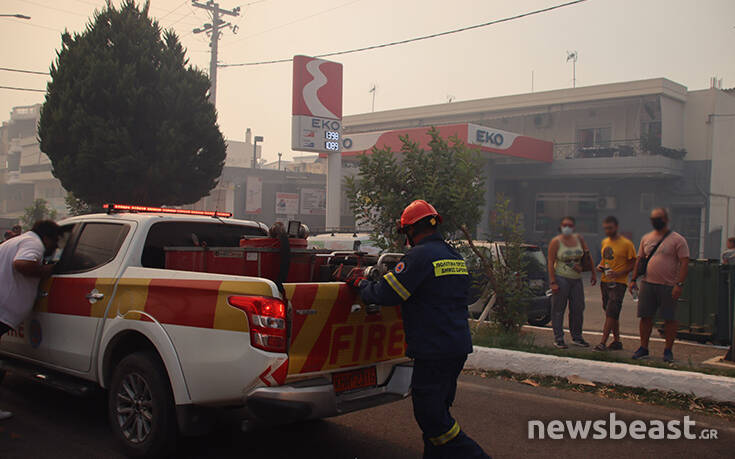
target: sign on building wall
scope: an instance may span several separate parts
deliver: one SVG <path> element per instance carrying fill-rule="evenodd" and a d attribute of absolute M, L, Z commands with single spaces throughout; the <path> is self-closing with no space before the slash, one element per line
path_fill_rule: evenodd
<path fill-rule="evenodd" d="M 294 215 L 298 214 L 299 209 L 298 207 L 299 195 L 296 193 L 291 193 L 277 192 L 276 195 L 275 214 L 279 214 Z"/>
<path fill-rule="evenodd" d="M 301 214 L 308 215 L 326 215 L 326 190 L 322 189 L 317 189 L 303 188 L 301 191 Z"/>
<path fill-rule="evenodd" d="M 248 214 L 260 214 L 262 211 L 262 179 L 259 177 L 250 176 L 247 177 L 246 190 L 246 206 L 245 212 Z"/>
<path fill-rule="evenodd" d="M 292 150 L 332 153 L 340 152 L 342 143 L 342 64 L 306 56 L 296 55 L 293 60 L 292 139 Z"/>

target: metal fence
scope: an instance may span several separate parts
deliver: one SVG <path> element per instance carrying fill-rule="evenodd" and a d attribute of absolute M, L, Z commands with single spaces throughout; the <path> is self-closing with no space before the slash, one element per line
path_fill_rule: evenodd
<path fill-rule="evenodd" d="M 628 139 L 624 140 L 615 140 L 592 146 L 586 146 L 578 142 L 566 143 L 554 143 L 554 159 L 564 159 L 614 157 L 630 157 L 657 154 L 650 151 L 642 145 L 641 139 Z"/>

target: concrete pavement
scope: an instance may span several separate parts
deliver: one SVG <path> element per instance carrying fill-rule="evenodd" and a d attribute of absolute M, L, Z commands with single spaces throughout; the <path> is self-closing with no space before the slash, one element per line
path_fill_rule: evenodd
<path fill-rule="evenodd" d="M 689 412 L 641 404 L 633 401 L 607 399 L 591 394 L 541 387 L 533 387 L 503 380 L 462 375 L 453 413 L 465 430 L 495 458 L 533 458 L 560 457 L 569 458 L 614 457 L 720 458 L 731 457 L 735 442 L 735 423 L 711 416 L 695 414 L 696 430 L 718 428 L 718 440 L 528 440 L 528 420 L 606 420 L 613 411 L 622 420 L 681 420 Z M 364 459 L 420 458 L 422 449 L 420 433 L 413 419 L 410 399 L 395 403 L 327 420 L 240 433 L 235 426 L 220 427 L 216 432 L 202 437 L 185 439 L 180 442 L 179 458 L 279 458 Z M 17 412 L 15 417 L 0 424 L 0 450 L 3 459 L 64 458 L 121 458 L 106 424 L 104 396 L 100 394 L 83 400 L 9 375 L 0 387 L 0 406 Z"/>
<path fill-rule="evenodd" d="M 583 329 L 591 331 L 601 331 L 605 320 L 605 313 L 602 307 L 601 291 L 599 284 L 591 286 L 589 282 L 589 275 L 587 274 L 585 280 L 585 312 Z M 638 335 L 637 303 L 633 301 L 629 292 L 627 292 L 624 299 L 620 317 L 620 328 L 621 334 Z M 655 329 L 653 337 L 658 335 Z"/>
<path fill-rule="evenodd" d="M 584 280 L 585 290 L 585 306 L 583 328 L 583 335 L 593 348 L 601 339 L 601 334 L 606 315 L 602 307 L 600 285 L 590 286 L 588 273 Z M 607 352 L 617 356 L 628 358 L 640 346 L 639 335 L 639 321 L 637 317 L 637 303 L 633 301 L 630 293 L 626 293 L 620 318 L 620 331 L 623 350 Z M 696 367 L 702 366 L 704 361 L 725 355 L 727 347 L 696 343 L 692 341 L 676 340 L 674 347 L 674 355 L 677 364 L 685 366 Z M 542 346 L 553 346 L 553 336 L 550 324 L 544 327 L 524 326 L 523 330 L 534 334 L 534 344 Z M 654 327 L 649 345 L 652 359 L 662 360 L 664 341 L 658 331 Z M 565 340 L 567 344 L 571 343 L 568 327 L 565 331 Z M 573 345 L 569 347 L 574 350 L 581 350 Z M 565 325 L 568 325 L 568 316 L 565 316 Z M 613 340 L 611 335 L 608 344 Z"/>

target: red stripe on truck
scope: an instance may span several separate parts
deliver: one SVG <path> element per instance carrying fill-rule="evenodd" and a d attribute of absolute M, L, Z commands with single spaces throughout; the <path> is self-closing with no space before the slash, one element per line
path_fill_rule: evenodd
<path fill-rule="evenodd" d="M 147 299 L 144 310 L 159 322 L 165 324 L 188 326 L 204 328 L 213 328 L 216 307 L 220 286 L 223 281 L 201 280 L 154 279 L 149 283 Z"/>
<path fill-rule="evenodd" d="M 350 313 L 350 308 L 346 305 L 351 305 L 355 300 L 355 294 L 350 287 L 344 284 L 339 287 L 337 298 L 330 309 L 330 315 L 320 333 L 301 370 L 301 373 L 305 373 L 318 371 L 322 369 L 328 357 L 333 324 L 342 323 L 346 322 Z M 334 307 L 334 304 L 343 305 L 343 307 Z"/>
<path fill-rule="evenodd" d="M 54 277 L 49 292 L 47 304 L 48 309 L 47 312 L 60 314 L 84 316 L 90 316 L 91 312 L 91 304 L 86 296 L 95 289 L 97 278 L 76 278 Z"/>
<path fill-rule="evenodd" d="M 290 298 L 293 310 L 292 319 L 292 328 L 291 343 L 293 343 L 296 337 L 297 337 L 309 314 L 305 313 L 299 313 L 296 311 L 301 311 L 310 310 L 313 306 L 318 290 L 319 286 L 315 284 L 309 285 L 299 285 L 295 286 L 292 298 Z"/>

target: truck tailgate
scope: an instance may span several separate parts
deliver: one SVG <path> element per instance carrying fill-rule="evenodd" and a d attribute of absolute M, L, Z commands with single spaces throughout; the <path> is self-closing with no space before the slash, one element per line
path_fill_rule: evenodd
<path fill-rule="evenodd" d="M 400 307 L 382 307 L 378 314 L 367 314 L 365 306 L 352 288 L 343 283 L 331 283 L 285 284 L 286 295 L 292 306 L 292 327 L 290 343 L 288 376 L 293 377 L 317 373 L 327 373 L 402 358 L 405 354 L 405 342 Z"/>

